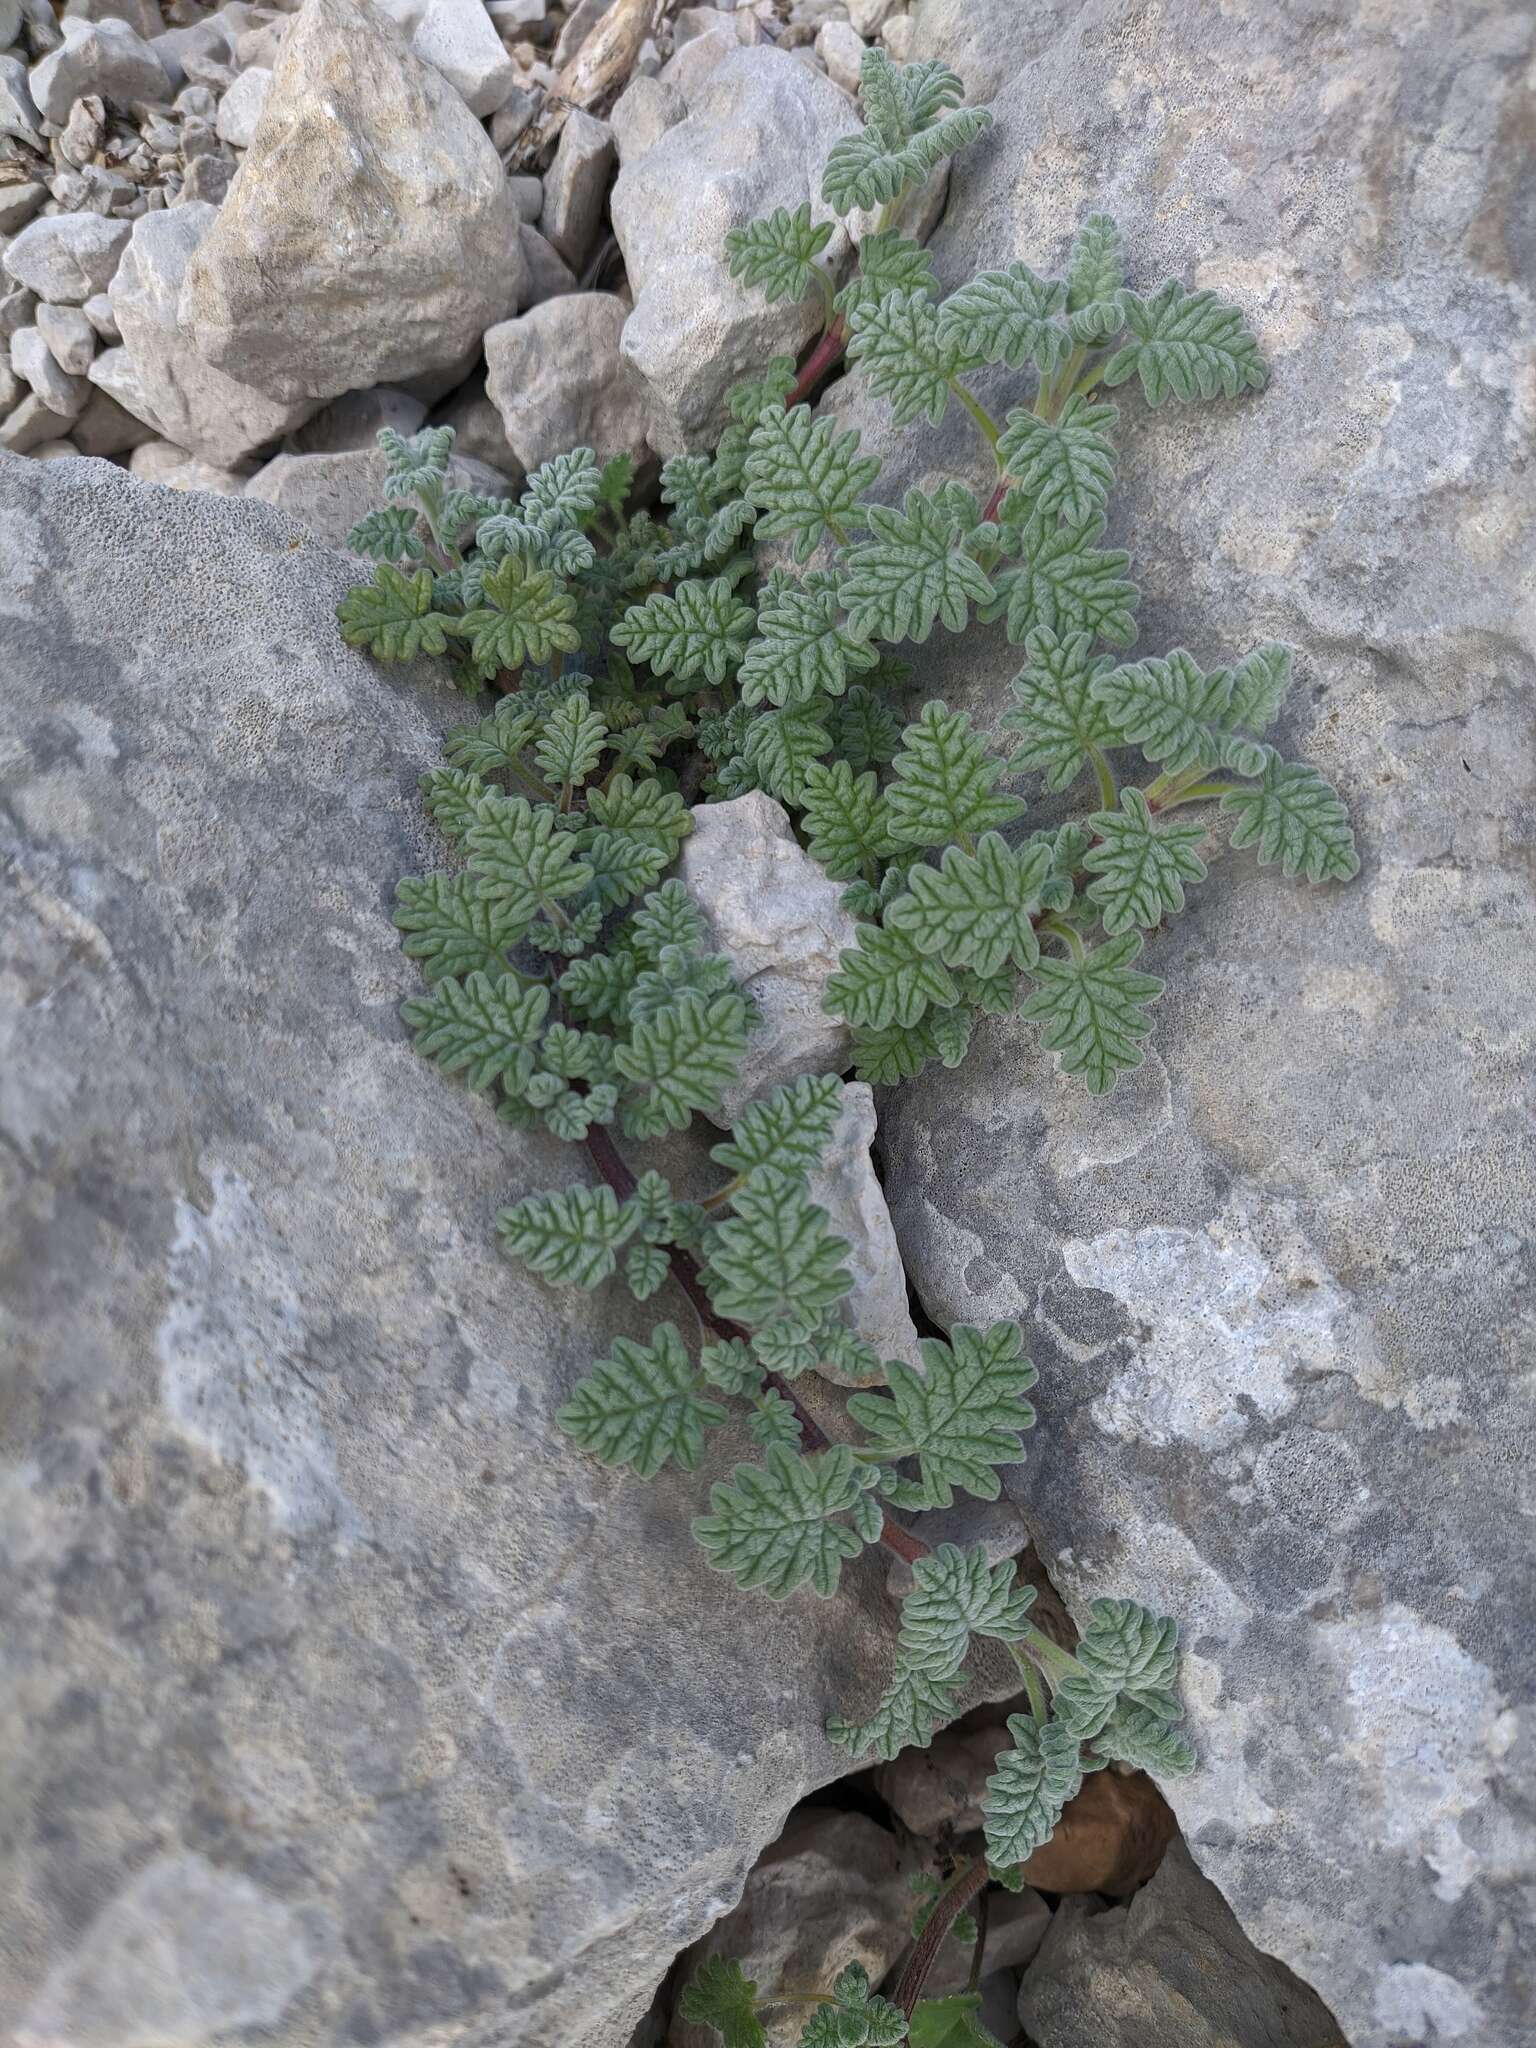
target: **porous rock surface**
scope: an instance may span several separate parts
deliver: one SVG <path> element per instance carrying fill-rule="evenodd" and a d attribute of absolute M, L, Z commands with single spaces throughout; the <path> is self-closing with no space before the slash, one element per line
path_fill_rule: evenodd
<path fill-rule="evenodd" d="M 697 1481 L 638 1485 L 576 1454 L 552 1422 L 557 1404 L 617 1331 L 640 1332 L 666 1307 L 547 1290 L 496 1255 L 495 1207 L 581 1171 L 571 1150 L 518 1137 L 406 1045 L 396 1008 L 419 985 L 389 920 L 396 878 L 440 863 L 415 786 L 463 704 L 428 672 L 378 669 L 337 642 L 332 611 L 356 567 L 253 503 L 151 492 L 103 463 L 0 460 L 0 770 L 6 888 L 0 894 L 0 1346 L 7 1368 L 0 1443 L 0 1715 L 9 1763 L 0 1786 L 0 2035 L 22 2048 L 256 2048 L 334 2041 L 622 2048 L 673 1957 L 724 1912 L 794 1801 L 845 1763 L 820 1732 L 824 1714 L 881 1683 L 890 1643 L 877 1556 L 854 1567 L 836 1601 L 754 1599 L 708 1568 L 686 1533 Z"/>
<path fill-rule="evenodd" d="M 644 153 L 622 165 L 610 199 L 614 231 L 624 255 L 636 305 L 623 333 L 622 351 L 650 386 L 654 414 L 653 441 L 665 454 L 712 445 L 724 423 L 726 389 L 777 353 L 794 353 L 815 331 L 821 314 L 811 300 L 766 307 L 761 296 L 731 277 L 721 254 L 725 231 L 781 206 L 792 211 L 808 200 L 814 220 L 833 218 L 820 196 L 821 165 L 834 142 L 860 125 L 853 104 L 835 85 L 782 50 L 754 46 L 733 51 L 689 102 L 689 117 L 664 130 Z M 848 245 L 840 228 L 828 252 L 833 262 Z"/>
<path fill-rule="evenodd" d="M 453 86 L 406 47 L 394 25 L 366 0 L 308 0 L 282 43 L 259 125 L 213 231 L 189 268 L 180 309 L 200 351 L 216 366 L 279 399 L 318 398 L 443 367 L 474 348 L 487 327 L 515 312 L 525 279 L 516 210 L 494 147 Z"/>
<path fill-rule="evenodd" d="M 344 547 L 351 531 L 368 513 L 384 503 L 383 488 L 389 465 L 383 452 L 377 446 L 325 453 L 278 455 L 263 466 L 245 487 L 245 495 L 280 509 L 322 539 Z M 505 494 L 509 481 L 501 472 L 455 452 L 448 463 L 447 486 L 494 499 Z"/>
<path fill-rule="evenodd" d="M 1040 1424 L 1014 1485 L 1051 1570 L 1073 1603 L 1123 1593 L 1180 1618 L 1198 1773 L 1168 1789 L 1197 1859 L 1255 1940 L 1318 1989 L 1356 2048 L 1463 2042 L 1510 2048 L 1529 2039 L 1536 1872 L 1533 1583 L 1528 1569 L 1532 1168 L 1532 718 L 1536 504 L 1529 489 L 1531 257 L 1508 141 L 1529 119 L 1530 14 L 1496 7 L 1328 5 L 1253 13 L 1094 0 L 1002 92 L 1008 123 L 957 164 L 946 221 L 931 245 L 946 288 L 985 264 L 1057 261 L 1085 213 L 1102 206 L 1125 228 L 1138 287 L 1173 273 L 1242 304 L 1273 368 L 1263 396 L 1151 414 L 1125 389 L 1112 543 L 1129 546 L 1144 587 L 1140 648 L 1187 645 L 1209 668 L 1272 636 L 1297 646 L 1299 684 L 1277 737 L 1337 781 L 1353 809 L 1365 865 L 1354 884 L 1319 891 L 1227 856 L 1141 963 L 1168 979 L 1144 1067 L 1103 1104 L 1057 1075 L 1028 1025 L 987 1021 L 966 1064 L 895 1092 L 880 1109 L 897 1234 L 926 1307 L 940 1320 L 1024 1317 L 1041 1370 Z M 922 687 L 995 722 L 1021 657 L 992 630 L 923 649 Z M 888 459 L 881 495 L 949 461 L 927 433 Z M 914 54 L 946 55 L 961 8 L 923 0 Z M 894 447 L 880 408 L 850 405 L 869 451 Z"/>

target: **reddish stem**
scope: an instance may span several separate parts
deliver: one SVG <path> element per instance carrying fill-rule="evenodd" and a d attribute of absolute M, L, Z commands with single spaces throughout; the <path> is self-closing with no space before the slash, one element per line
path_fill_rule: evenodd
<path fill-rule="evenodd" d="M 840 313 L 819 339 L 799 373 L 794 387 L 785 401 L 786 410 L 808 400 L 818 385 L 840 359 L 847 345 L 848 330 Z"/>
<path fill-rule="evenodd" d="M 722 1340 L 749 1340 L 750 1332 L 743 1326 L 718 1314 L 709 1302 L 697 1263 L 687 1251 L 675 1246 L 668 1249 L 670 1270 L 707 1329 Z M 622 1202 L 634 1194 L 636 1179 L 603 1126 L 591 1124 L 585 1140 L 589 1154 L 602 1177 Z M 831 1441 L 795 1396 L 791 1385 L 773 1372 L 766 1373 L 768 1383 L 790 1403 L 799 1422 L 806 1447 L 812 1451 L 831 1448 Z M 896 1524 L 888 1514 L 884 1516 L 880 1540 L 882 1545 L 909 1564 L 929 1553 L 929 1546 Z"/>
<path fill-rule="evenodd" d="M 894 2001 L 910 2017 L 921 1996 L 923 1987 L 954 1921 L 969 1903 L 987 1885 L 989 1874 L 985 1857 L 978 1857 L 968 1870 L 937 1899 L 899 1982 Z"/>
<path fill-rule="evenodd" d="M 995 520 L 1003 500 L 1014 481 L 1005 474 L 999 480 L 981 515 L 981 524 L 989 523 Z"/>

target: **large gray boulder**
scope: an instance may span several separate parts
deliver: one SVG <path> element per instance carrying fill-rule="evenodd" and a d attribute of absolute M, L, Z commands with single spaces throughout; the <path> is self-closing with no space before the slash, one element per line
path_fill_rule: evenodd
<path fill-rule="evenodd" d="M 405 1044 L 396 1006 L 418 983 L 389 920 L 396 878 L 440 861 L 414 785 L 463 705 L 434 673 L 377 669 L 337 641 L 332 608 L 357 568 L 253 503 L 150 491 L 104 463 L 0 461 L 0 748 L 7 798 L 0 831 L 0 1345 L 6 1392 L 0 1415 L 0 1708 L 8 1765 L 0 1780 L 0 2035 L 22 2048 L 298 2048 L 320 2041 L 622 2048 L 673 1957 L 727 1909 L 793 1803 L 846 1764 L 820 1732 L 830 1707 L 871 1697 L 890 1669 L 881 1557 L 853 1568 L 838 1600 L 752 1598 L 708 1568 L 686 1532 L 699 1483 L 637 1485 L 574 1453 L 552 1413 L 611 1336 L 655 1320 L 616 1299 L 549 1291 L 497 1257 L 492 1217 L 500 1202 L 582 1171 L 571 1150 L 518 1138 Z"/>
<path fill-rule="evenodd" d="M 956 169 L 947 218 L 931 246 L 946 286 L 988 263 L 1057 261 L 1084 213 L 1102 205 L 1122 222 L 1139 286 L 1171 273 L 1239 300 L 1273 365 L 1265 395 L 1152 415 L 1124 392 L 1112 542 L 1129 546 L 1144 587 L 1141 648 L 1185 644 L 1212 666 L 1271 636 L 1296 644 L 1300 682 L 1279 737 L 1338 781 L 1353 808 L 1366 864 L 1352 886 L 1318 891 L 1228 856 L 1144 963 L 1168 979 L 1145 1066 L 1106 1104 L 1060 1078 L 1028 1026 L 988 1022 L 964 1068 L 930 1075 L 881 1106 L 887 1186 L 909 1270 L 939 1320 L 1024 1316 L 1041 1366 L 1040 1425 L 1014 1490 L 1068 1598 L 1127 1593 L 1181 1619 L 1199 1773 L 1169 1790 L 1196 1856 L 1253 1937 L 1318 1989 L 1357 2048 L 1528 2042 L 1536 1903 L 1536 1743 L 1529 1721 L 1536 1636 L 1529 1554 L 1531 1124 L 1533 904 L 1530 861 L 1536 504 L 1520 465 L 1530 275 L 1509 160 L 1535 24 L 1468 5 L 1421 14 L 1340 1 L 1262 11 L 1096 0 L 999 95 L 1006 118 Z M 995 722 L 1020 656 L 991 631 L 922 648 L 920 685 Z M 964 423 L 906 438 L 855 400 L 844 409 L 889 460 L 881 494 L 954 461 Z M 944 54 L 948 0 L 918 10 L 916 54 Z"/>
<path fill-rule="evenodd" d="M 283 40 L 260 120 L 216 225 L 188 271 L 180 312 L 200 351 L 217 367 L 281 400 L 320 399 L 374 383 L 395 382 L 454 363 L 477 345 L 486 328 L 516 311 L 525 278 L 516 211 L 496 150 L 453 86 L 408 48 L 397 28 L 367 0 L 309 0 Z"/>

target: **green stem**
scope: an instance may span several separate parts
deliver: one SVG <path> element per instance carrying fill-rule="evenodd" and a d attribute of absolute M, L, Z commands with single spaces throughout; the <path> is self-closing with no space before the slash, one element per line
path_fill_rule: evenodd
<path fill-rule="evenodd" d="M 1170 810 L 1186 803 L 1219 799 L 1243 785 L 1223 782 L 1202 782 L 1186 788 L 1160 803 L 1159 810 Z"/>
<path fill-rule="evenodd" d="M 957 397 L 968 412 L 987 442 L 990 450 L 995 454 L 1001 431 L 988 412 L 956 378 L 952 377 L 947 380 L 950 391 Z"/>
<path fill-rule="evenodd" d="M 1043 1725 L 1049 1718 L 1049 1703 L 1036 1664 L 1015 1644 L 1009 1644 L 1009 1648 L 1023 1677 L 1032 1715 L 1039 1724 Z"/>
<path fill-rule="evenodd" d="M 1053 1688 L 1061 1678 L 1078 1673 L 1081 1669 L 1077 1659 L 1032 1624 L 1025 1623 L 1026 1633 L 1020 1640 L 1024 1648 L 1032 1651 Z M 1011 1645 L 1017 1660 L 1019 1647 Z"/>
<path fill-rule="evenodd" d="M 1079 933 L 1052 913 L 1041 919 L 1037 928 L 1041 935 L 1051 935 L 1063 941 L 1067 946 L 1075 963 L 1080 963 L 1085 958 L 1086 950 Z"/>
<path fill-rule="evenodd" d="M 1072 393 L 1073 382 L 1081 370 L 1087 351 L 1082 345 L 1074 345 L 1060 373 L 1047 385 L 1043 384 L 1034 408 L 1037 416 L 1054 421 L 1059 417 Z"/>
<path fill-rule="evenodd" d="M 542 801 L 553 803 L 557 801 L 557 792 L 533 771 L 525 766 L 518 760 L 508 761 L 509 770 L 530 790 Z"/>
<path fill-rule="evenodd" d="M 1199 767 L 1175 773 L 1163 773 L 1143 790 L 1149 809 L 1155 813 L 1170 808 L 1185 797 L 1186 793 L 1196 787 L 1208 771 Z"/>
<path fill-rule="evenodd" d="M 739 1173 L 721 1187 L 702 1199 L 700 1206 L 707 1211 L 729 1202 L 746 1184 L 747 1177 L 746 1173 Z"/>
<path fill-rule="evenodd" d="M 1098 747 L 1089 742 L 1086 751 L 1099 785 L 1101 808 L 1108 810 L 1114 809 L 1118 801 L 1118 790 L 1113 772 L 1106 757 Z"/>

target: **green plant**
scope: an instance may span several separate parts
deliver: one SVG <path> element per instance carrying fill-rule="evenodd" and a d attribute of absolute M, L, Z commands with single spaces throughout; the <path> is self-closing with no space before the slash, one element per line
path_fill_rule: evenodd
<path fill-rule="evenodd" d="M 870 50 L 861 83 L 866 127 L 831 152 L 823 192 L 833 211 L 877 210 L 848 277 L 830 269 L 834 225 L 784 210 L 727 238 L 731 269 L 775 300 L 820 294 L 824 331 L 802 367 L 783 357 L 729 395 L 730 421 L 716 449 L 665 463 L 657 513 L 634 505 L 631 465 L 578 449 L 540 467 L 514 501 L 449 488 L 450 431 L 383 436 L 388 501 L 351 535 L 377 568 L 338 608 L 344 638 L 387 661 L 448 652 L 462 688 L 500 701 L 452 734 L 424 792 L 462 866 L 401 883 L 397 920 L 430 985 L 404 1012 L 422 1052 L 496 1098 L 501 1118 L 585 1144 L 603 1183 L 528 1196 L 498 1218 L 506 1249 L 547 1280 L 592 1288 L 618 1273 L 640 1301 L 674 1281 L 697 1313 L 697 1344 L 668 1320 L 643 1344 L 618 1339 L 560 1410 L 561 1425 L 590 1454 L 642 1476 L 699 1465 L 708 1438 L 738 1416 L 762 1453 L 717 1482 L 693 1530 L 711 1564 L 773 1597 L 836 1591 L 843 1564 L 877 1541 L 912 1564 L 890 1684 L 866 1721 L 828 1723 L 850 1754 L 890 1757 L 953 1714 L 973 1637 L 1002 1641 L 1019 1664 L 1028 1699 L 985 1801 L 986 1844 L 934 1903 L 894 2004 L 849 1971 L 817 2002 L 802 2048 L 979 2040 L 974 2003 L 920 1999 L 928 1960 L 989 1874 L 1014 1882 L 1088 1772 L 1115 1761 L 1175 1776 L 1194 1761 L 1177 1724 L 1175 1625 L 1128 1602 L 1098 1602 L 1075 1656 L 1035 1629 L 1013 1567 L 946 1543 L 931 1551 L 896 1518 L 967 1492 L 990 1500 L 1032 1420 L 1033 1369 L 1010 1322 L 924 1344 L 925 1371 L 880 1361 L 842 1320 L 847 1250 L 808 1188 L 837 1116 L 840 1083 L 810 1075 L 748 1107 L 711 1155 L 724 1178 L 701 1203 L 622 1158 L 613 1134 L 643 1144 L 718 1108 L 756 1019 L 679 881 L 663 879 L 691 825 L 690 804 L 764 789 L 779 799 L 861 923 L 826 999 L 852 1026 L 857 1074 L 885 1084 L 964 1057 L 976 1015 L 1018 1011 L 1067 1071 L 1101 1094 L 1140 1062 L 1160 981 L 1139 964 L 1144 944 L 1205 876 L 1206 826 L 1176 813 L 1206 803 L 1230 814 L 1233 843 L 1314 882 L 1349 877 L 1358 865 L 1342 802 L 1314 768 L 1284 759 L 1266 740 L 1291 680 L 1290 651 L 1270 643 L 1209 672 L 1186 651 L 1129 661 L 1138 597 L 1126 554 L 1103 544 L 1118 411 L 1101 394 L 1136 379 L 1150 407 L 1260 389 L 1265 369 L 1238 311 L 1171 279 L 1144 298 L 1126 286 L 1115 224 L 1091 216 L 1056 279 L 1016 262 L 939 297 L 927 252 L 899 232 L 902 201 L 990 120 L 941 64 L 897 66 Z M 996 465 L 987 503 L 952 479 L 886 504 L 870 497 L 880 464 L 807 400 L 843 356 L 903 422 L 963 412 Z M 993 619 L 1023 651 L 1000 749 L 941 701 L 904 716 L 909 668 L 895 650 Z M 793 1392 L 797 1376 L 831 1362 L 886 1382 L 846 1403 L 857 1438 L 831 1444 Z M 687 1995 L 734 2048 L 762 2041 L 755 1988 L 722 1963 Z M 1030 832 L 1016 781 L 1028 774 L 1056 798 L 1086 786 L 1083 806 Z M 998 420 L 966 379 L 991 367 L 1028 379 Z M 1139 751 L 1155 774 L 1122 782 L 1125 758 Z"/>

